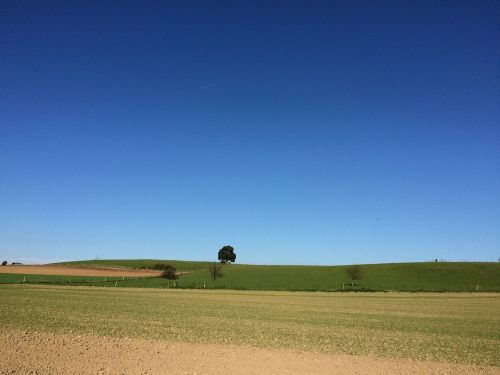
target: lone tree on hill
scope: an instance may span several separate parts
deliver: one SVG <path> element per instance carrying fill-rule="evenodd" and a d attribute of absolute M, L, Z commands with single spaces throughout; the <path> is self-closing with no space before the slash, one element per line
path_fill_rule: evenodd
<path fill-rule="evenodd" d="M 357 280 L 360 280 L 362 277 L 362 272 L 361 268 L 357 265 L 353 265 L 345 269 L 345 271 L 348 275 L 352 282 L 352 286 L 354 286 L 354 282 Z"/>
<path fill-rule="evenodd" d="M 213 281 L 215 281 L 217 277 L 218 278 L 223 276 L 222 269 L 222 265 L 220 264 L 214 263 L 210 265 L 209 268 L 210 275 Z"/>
<path fill-rule="evenodd" d="M 220 262 L 224 264 L 228 263 L 235 262 L 236 258 L 236 254 L 234 253 L 234 249 L 232 246 L 226 245 L 221 248 L 218 253 L 218 258 Z"/>
<path fill-rule="evenodd" d="M 1 264 L 1 266 L 6 266 L 8 262 L 7 261 L 3 261 Z"/>

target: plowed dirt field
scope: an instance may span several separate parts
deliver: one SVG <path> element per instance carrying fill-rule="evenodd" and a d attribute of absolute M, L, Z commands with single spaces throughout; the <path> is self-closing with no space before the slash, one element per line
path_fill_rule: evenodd
<path fill-rule="evenodd" d="M 495 367 L 396 359 L 380 358 L 373 356 L 333 355 L 281 349 L 266 349 L 251 347 L 227 345 L 214 345 L 171 342 L 151 340 L 48 333 L 26 331 L 0 330 L 0 374 L 134 374 L 211 374 L 215 375 L 312 374 L 494 374 L 500 374 L 500 369 Z"/>
<path fill-rule="evenodd" d="M 15 266 L 9 265 L 0 267 L 0 273 L 19 274 L 53 275 L 72 276 L 95 276 L 138 277 L 159 276 L 161 272 L 160 271 L 143 269 L 139 270 L 131 269 L 111 268 L 101 267 L 77 267 L 48 265 L 17 265 Z"/>

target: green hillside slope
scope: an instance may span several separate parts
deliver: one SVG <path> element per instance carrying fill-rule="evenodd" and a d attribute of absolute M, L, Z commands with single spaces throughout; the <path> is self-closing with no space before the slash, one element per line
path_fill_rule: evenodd
<path fill-rule="evenodd" d="M 162 263 L 173 265 L 181 272 L 187 272 L 178 279 L 175 287 L 188 288 L 217 288 L 263 290 L 305 290 L 318 291 L 341 290 L 382 290 L 417 291 L 500 291 L 500 263 L 474 262 L 402 263 L 360 265 L 363 277 L 354 288 L 350 286 L 350 281 L 345 271 L 348 266 L 295 266 L 230 264 L 223 267 L 223 276 L 215 281 L 211 281 L 208 269 L 209 262 L 201 262 L 141 259 L 142 260 L 95 260 L 60 263 L 69 266 L 97 266 L 139 268 L 150 267 L 155 264 Z M 121 286 L 161 287 L 172 286 L 172 282 L 161 279 L 143 279 L 124 282 Z"/>

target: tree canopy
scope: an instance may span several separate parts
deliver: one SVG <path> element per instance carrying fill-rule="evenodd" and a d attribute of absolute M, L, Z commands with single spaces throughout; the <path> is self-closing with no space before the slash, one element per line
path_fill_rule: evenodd
<path fill-rule="evenodd" d="M 221 248 L 218 253 L 218 258 L 221 263 L 228 263 L 235 262 L 236 258 L 236 254 L 234 253 L 234 249 L 232 246 L 226 245 Z"/>

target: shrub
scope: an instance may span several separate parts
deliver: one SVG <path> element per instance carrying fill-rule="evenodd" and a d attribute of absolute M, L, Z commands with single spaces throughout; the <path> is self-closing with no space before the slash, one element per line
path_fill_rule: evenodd
<path fill-rule="evenodd" d="M 1 266 L 6 266 L 8 262 L 7 261 L 3 261 L 1 264 Z"/>
<path fill-rule="evenodd" d="M 362 272 L 361 268 L 357 265 L 353 265 L 345 269 L 345 271 L 350 278 L 354 287 L 354 281 L 362 279 Z"/>
<path fill-rule="evenodd" d="M 163 270 L 161 277 L 171 280 L 176 280 L 178 277 L 178 275 L 175 267 L 168 265 L 163 265 L 166 266 L 162 268 Z"/>
<path fill-rule="evenodd" d="M 168 264 L 162 263 L 158 263 L 151 266 L 145 268 L 156 270 L 170 270 L 168 269 L 172 268 L 174 267 Z"/>

